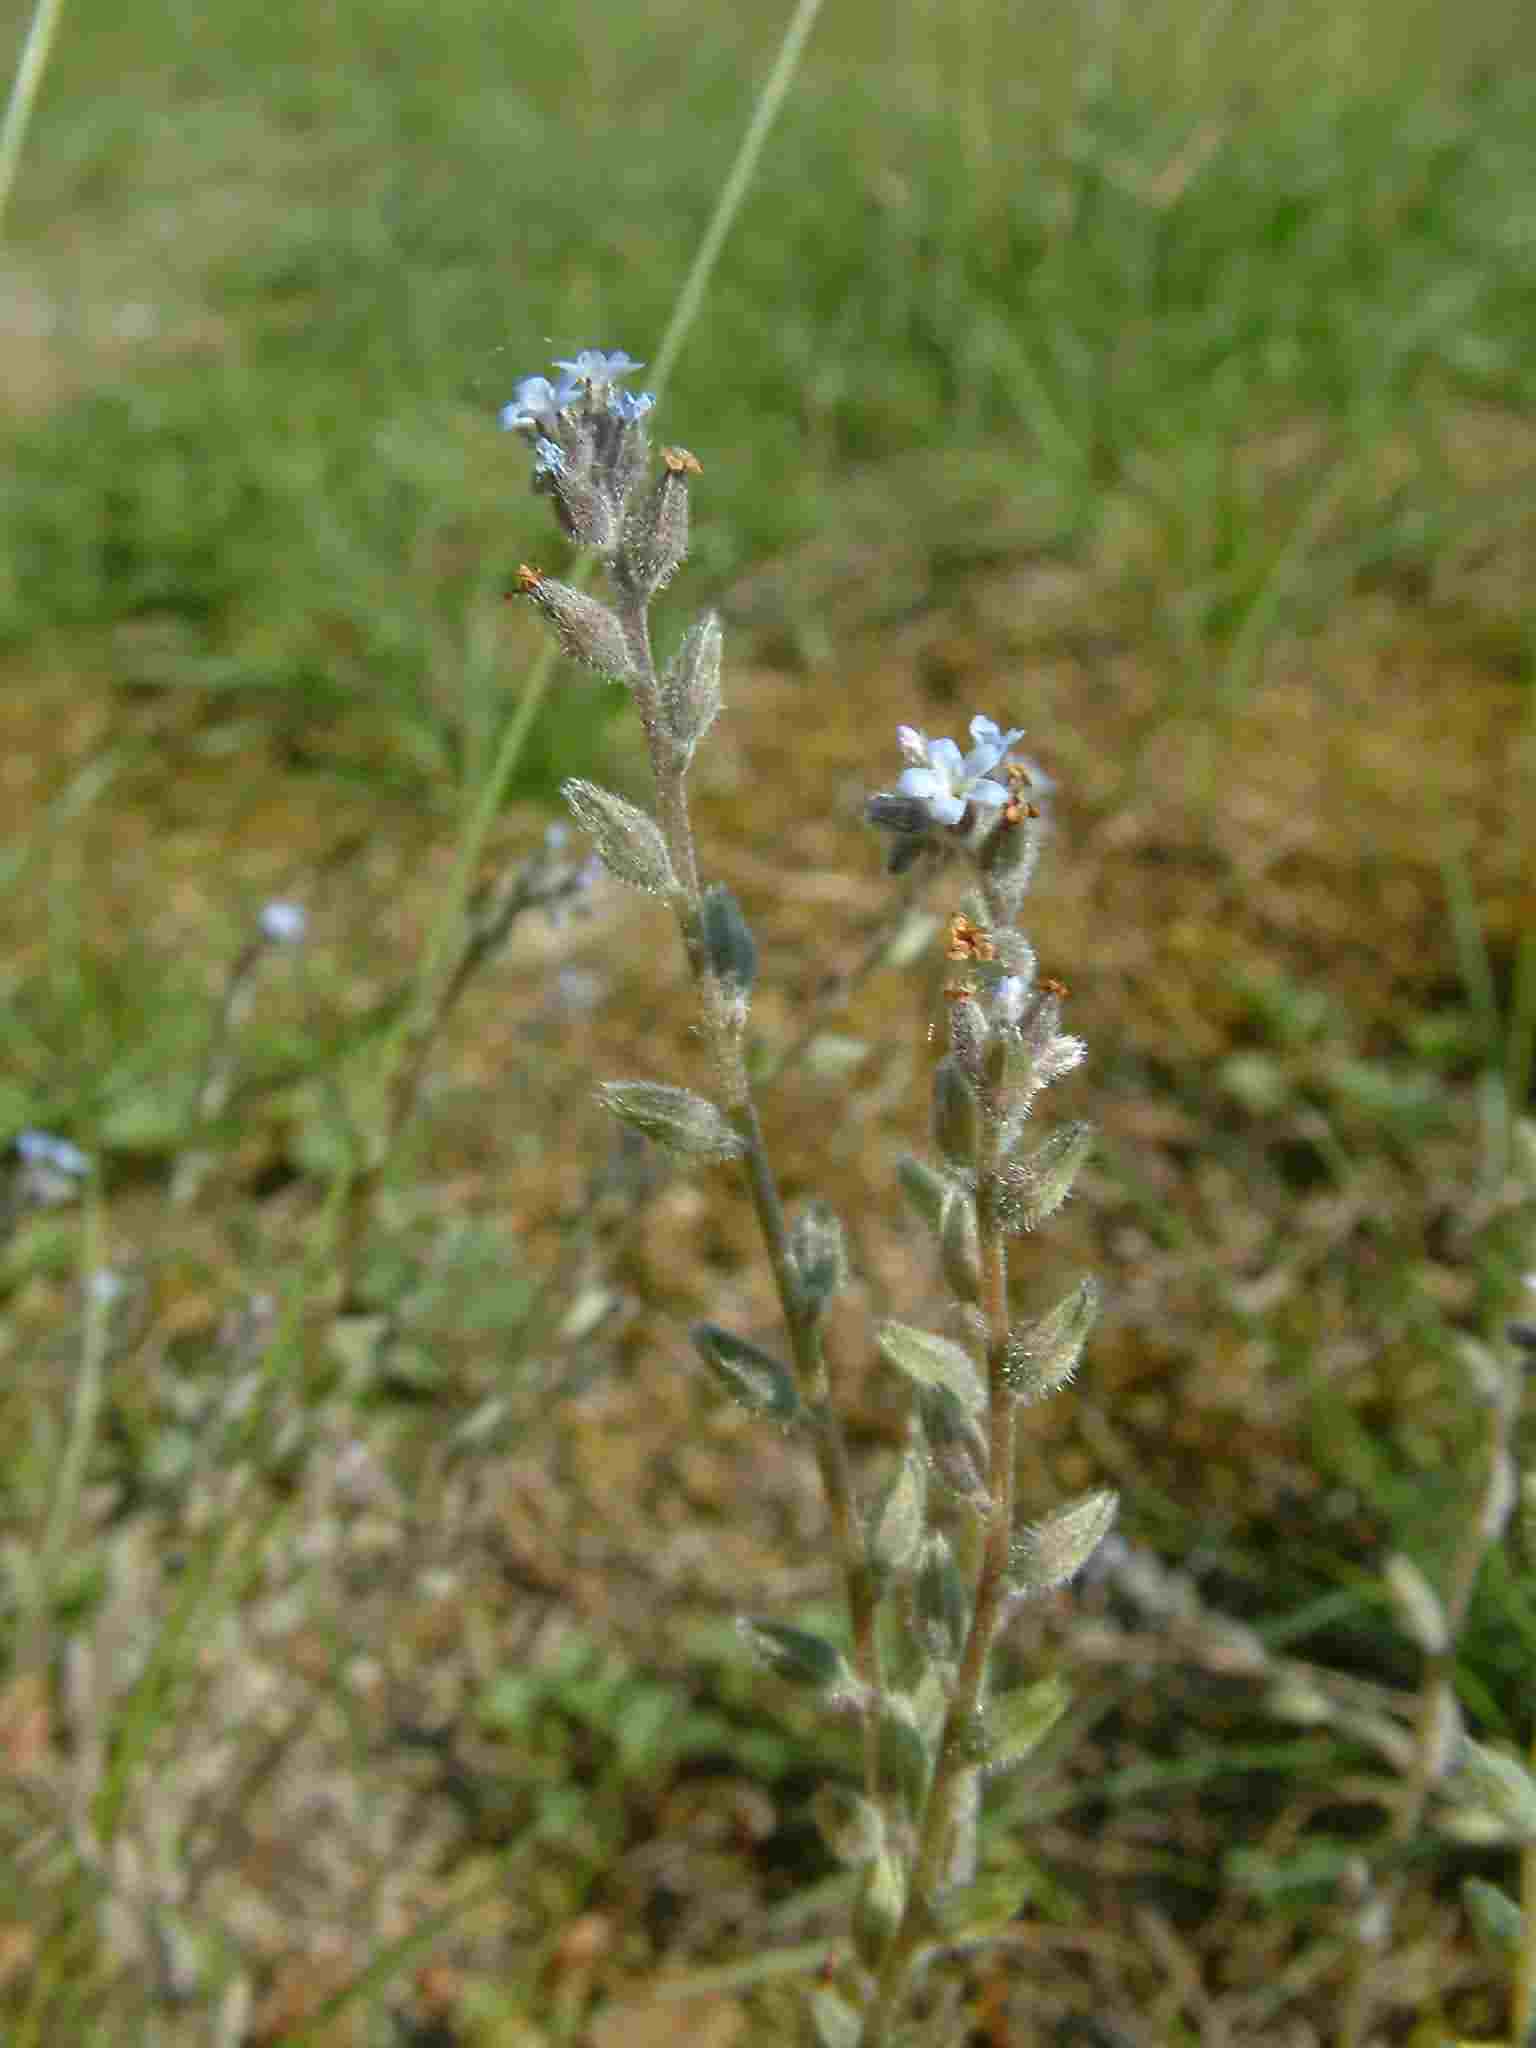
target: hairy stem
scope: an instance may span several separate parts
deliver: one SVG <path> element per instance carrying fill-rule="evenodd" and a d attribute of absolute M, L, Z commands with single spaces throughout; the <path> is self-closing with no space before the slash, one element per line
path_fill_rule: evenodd
<path fill-rule="evenodd" d="M 828 1373 L 815 1308 L 806 1298 L 795 1269 L 783 1206 L 746 1068 L 739 1029 L 732 1019 L 733 1002 L 708 956 L 704 938 L 703 901 L 686 787 L 686 767 L 663 724 L 647 614 L 642 601 L 625 598 L 619 606 L 620 623 L 641 675 L 635 694 L 650 756 L 660 828 L 680 887 L 673 906 L 700 1002 L 704 1031 L 730 1120 L 743 1142 L 741 1166 L 770 1266 L 788 1340 L 796 1386 L 813 1419 L 814 1452 L 845 1584 L 854 1668 L 866 1689 L 862 1709 L 865 1782 L 871 1799 L 878 1797 L 878 1716 L 883 1680 L 876 1622 L 876 1590 L 866 1553 L 846 1439 L 829 1397 Z"/>
<path fill-rule="evenodd" d="M 996 1175 L 999 1120 L 985 1112 L 979 1121 L 977 1217 L 980 1259 L 980 1303 L 987 1330 L 988 1432 L 988 1511 L 970 1623 L 946 1714 L 939 1750 L 919 1825 L 903 1914 L 882 1960 L 873 1997 L 864 2018 L 859 2048 L 882 2048 L 899 2014 L 929 1923 L 929 1906 L 943 1885 L 967 1781 L 976 1764 L 969 1740 L 983 1706 L 991 1647 L 1004 1613 L 1015 1509 L 1016 1403 L 1005 1379 L 1009 1324 L 1007 1235 L 998 1212 Z"/>

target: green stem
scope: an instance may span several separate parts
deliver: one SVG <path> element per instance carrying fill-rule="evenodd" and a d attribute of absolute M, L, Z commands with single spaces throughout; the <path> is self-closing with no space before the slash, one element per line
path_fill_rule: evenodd
<path fill-rule="evenodd" d="M 672 903 L 700 1003 L 705 1037 L 732 1122 L 743 1143 L 741 1166 L 770 1266 L 788 1341 L 797 1390 L 813 1418 L 814 1452 L 844 1577 L 854 1668 L 867 1691 L 862 1708 L 865 1782 L 872 1800 L 878 1793 L 878 1729 L 883 1680 L 876 1622 L 877 1596 L 867 1558 L 846 1439 L 829 1397 L 828 1380 L 816 1309 L 806 1299 L 795 1269 L 782 1202 L 748 1076 L 733 995 L 721 984 L 705 946 L 702 895 L 686 785 L 686 765 L 664 727 L 645 603 L 625 597 L 618 615 L 641 677 L 634 692 L 650 755 L 659 826 L 680 888 Z"/>
<path fill-rule="evenodd" d="M 63 8 L 63 0 L 37 0 L 0 129 L 0 221 L 4 217 L 14 186 L 24 143 Z"/>

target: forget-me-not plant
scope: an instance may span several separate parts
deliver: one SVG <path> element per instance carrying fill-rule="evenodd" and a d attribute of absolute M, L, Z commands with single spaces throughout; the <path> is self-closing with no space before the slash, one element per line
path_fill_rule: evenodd
<path fill-rule="evenodd" d="M 685 559 L 694 455 L 670 446 L 653 459 L 647 427 L 654 400 L 623 383 L 640 365 L 621 352 L 587 351 L 557 365 L 562 378 L 526 377 L 500 418 L 531 445 L 534 491 L 550 498 L 564 534 L 599 558 L 607 598 L 525 566 L 518 583 L 572 656 L 629 689 L 646 739 L 654 785 L 654 813 L 584 779 L 564 785 L 569 807 L 615 878 L 663 898 L 675 916 L 697 992 L 712 1081 L 707 1095 L 646 1078 L 603 1083 L 598 1099 L 629 1127 L 694 1161 L 732 1162 L 745 1179 L 772 1270 L 784 1327 L 780 1353 L 710 1323 L 692 1332 L 703 1365 L 739 1406 L 799 1432 L 819 1469 L 848 1615 L 844 1642 L 770 1620 L 743 1622 L 745 1640 L 768 1667 L 861 1727 L 861 1783 L 824 1789 L 815 1814 L 831 1850 L 858 1872 L 846 1969 L 812 1995 L 811 2016 L 824 2048 L 884 2048 L 915 2013 L 933 1961 L 1004 1928 L 1021 1903 L 1019 1878 L 979 1868 L 977 1825 L 983 1779 L 1028 1758 L 1063 1711 L 1067 1693 L 1054 1673 L 1002 1694 L 993 1687 L 993 1651 L 1020 1607 L 1072 1579 L 1111 1529 L 1116 1497 L 1102 1489 L 1024 1522 L 1014 1496 L 1018 1412 L 1060 1390 L 1074 1372 L 1098 1304 L 1095 1283 L 1083 1279 L 1044 1313 L 1020 1313 L 1009 1274 L 1011 1246 L 1061 1205 L 1091 1145 L 1087 1126 L 1071 1122 L 1036 1140 L 1030 1119 L 1039 1093 L 1082 1061 L 1084 1044 L 1062 1028 L 1063 985 L 1043 977 L 1016 921 L 1042 842 L 1044 777 L 1014 749 L 1023 733 L 976 716 L 969 750 L 902 725 L 896 736 L 905 766 L 866 810 L 886 839 L 891 873 L 948 865 L 959 879 L 947 931 L 947 1049 L 935 1064 L 931 1117 L 936 1159 L 903 1163 L 902 1185 L 932 1237 L 951 1308 L 942 1331 L 886 1320 L 873 1335 L 908 1398 L 906 1452 L 871 1484 L 855 1469 L 834 1397 L 825 1328 L 828 1305 L 849 1280 L 843 1226 L 824 1202 L 785 1215 L 748 1074 L 747 1031 L 758 965 L 756 941 L 730 889 L 702 882 L 689 811 L 689 764 L 721 708 L 722 628 L 713 614 L 696 621 L 663 667 L 652 650 L 649 605 Z"/>

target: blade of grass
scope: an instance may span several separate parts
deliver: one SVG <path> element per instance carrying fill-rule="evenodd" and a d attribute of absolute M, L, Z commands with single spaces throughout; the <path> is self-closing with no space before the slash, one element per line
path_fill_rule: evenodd
<path fill-rule="evenodd" d="M 63 9 L 63 0 L 37 0 L 17 68 L 0 133 L 0 226 L 3 221 L 16 178 L 25 139 Z"/>

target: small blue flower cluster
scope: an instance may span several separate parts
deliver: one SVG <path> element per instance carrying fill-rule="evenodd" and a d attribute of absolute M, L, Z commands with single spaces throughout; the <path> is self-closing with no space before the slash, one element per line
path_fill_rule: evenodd
<path fill-rule="evenodd" d="M 504 429 L 522 434 L 532 444 L 534 489 L 554 497 L 562 526 L 571 539 L 611 557 L 622 542 L 625 505 L 644 471 L 648 453 L 642 424 L 656 403 L 653 394 L 624 391 L 617 381 L 644 367 L 624 352 L 591 349 L 555 363 L 563 374 L 557 383 L 539 375 L 524 378 L 499 416 Z"/>
<path fill-rule="evenodd" d="M 30 1129 L 19 1133 L 14 1142 L 17 1156 L 23 1165 L 47 1170 L 73 1180 L 81 1180 L 89 1175 L 91 1164 L 88 1155 L 69 1141 L 45 1132 Z"/>
<path fill-rule="evenodd" d="M 565 373 L 558 385 L 539 375 L 522 379 L 511 402 L 501 409 L 500 420 L 504 429 L 537 436 L 536 445 L 558 442 L 560 413 L 572 411 L 585 397 L 599 405 L 608 405 L 622 420 L 631 421 L 643 417 L 656 403 L 651 393 L 633 394 L 615 388 L 616 380 L 645 366 L 622 351 L 584 350 L 575 359 L 556 359 L 555 366 Z"/>
<path fill-rule="evenodd" d="M 20 1209 L 57 1207 L 74 1199 L 92 1172 L 92 1162 L 88 1154 L 69 1141 L 42 1130 L 29 1129 L 17 1134 L 13 1146 L 15 1169 L 6 1210 L 9 1222 Z"/>

